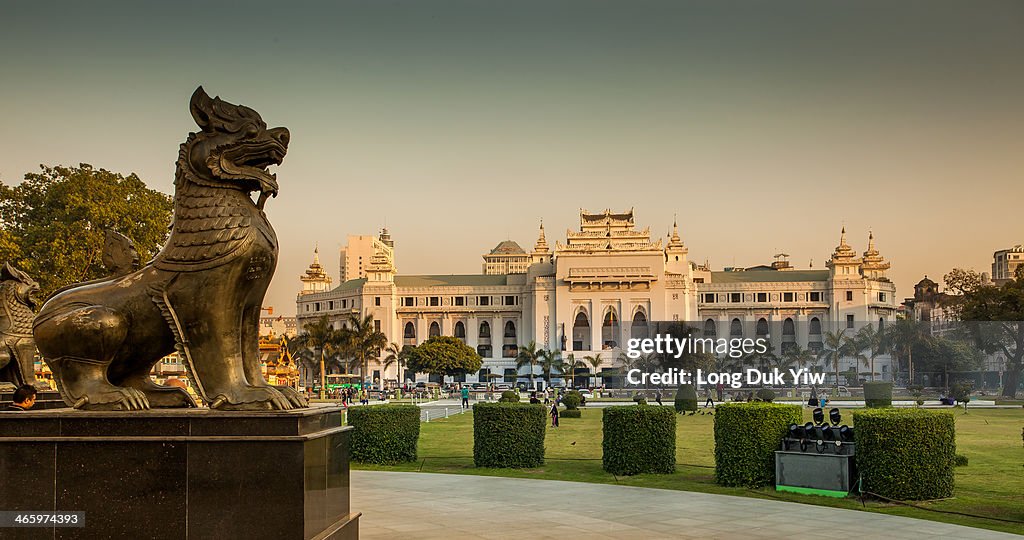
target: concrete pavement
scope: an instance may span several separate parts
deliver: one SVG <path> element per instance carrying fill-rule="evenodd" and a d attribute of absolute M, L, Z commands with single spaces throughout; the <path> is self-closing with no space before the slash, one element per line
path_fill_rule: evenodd
<path fill-rule="evenodd" d="M 744 497 L 600 484 L 463 475 L 368 471 L 351 471 L 352 510 L 363 513 L 360 524 L 360 537 L 365 540 L 409 538 L 426 539 L 502 539 L 506 538 L 611 539 L 651 539 L 688 538 L 719 539 L 812 538 L 868 538 L 919 539 L 954 538 L 961 540 L 1017 539 L 1021 536 L 924 520 L 866 512 Z"/>

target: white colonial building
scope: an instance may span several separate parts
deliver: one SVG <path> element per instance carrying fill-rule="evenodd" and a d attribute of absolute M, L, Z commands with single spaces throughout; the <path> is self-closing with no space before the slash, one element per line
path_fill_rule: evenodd
<path fill-rule="evenodd" d="M 647 336 L 650 321 L 684 321 L 708 335 L 751 338 L 769 336 L 778 354 L 791 342 L 805 348 L 820 348 L 826 331 L 854 333 L 865 324 L 884 325 L 894 320 L 897 307 L 894 284 L 885 277 L 890 264 L 881 257 L 870 236 L 867 250 L 860 256 L 847 244 L 845 230 L 825 269 L 794 270 L 781 254 L 773 265 L 717 271 L 690 262 L 676 224 L 665 241 L 652 239 L 649 228 L 637 229 L 632 210 L 619 214 L 607 210 L 597 213 L 580 212 L 580 230 L 571 230 L 551 250 L 542 223 L 537 241 L 529 254 L 513 241 L 504 241 L 484 257 L 483 273 L 463 275 L 399 275 L 394 267 L 394 244 L 382 235 L 377 245 L 387 247 L 359 255 L 365 260 L 359 279 L 344 280 L 333 289 L 315 254 L 297 299 L 298 326 L 327 315 L 338 328 L 352 315 L 372 315 L 376 326 L 393 343 L 415 345 L 435 335 L 456 336 L 478 351 L 484 359 L 482 372 L 465 377 L 471 383 L 496 374 L 509 383 L 525 377 L 527 368 L 516 369 L 517 348 L 533 341 L 537 347 L 562 351 L 578 359 L 601 354 L 601 370 L 616 368 L 622 348 L 631 336 Z M 396 379 L 396 367 L 389 367 L 385 374 L 379 364 L 370 367 L 372 379 Z M 888 380 L 892 374 L 887 356 L 875 359 L 875 371 Z M 344 257 L 351 262 L 351 248 Z"/>

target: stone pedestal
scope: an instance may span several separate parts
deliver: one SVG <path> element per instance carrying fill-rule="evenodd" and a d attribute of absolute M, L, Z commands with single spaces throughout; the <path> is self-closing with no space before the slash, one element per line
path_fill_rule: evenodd
<path fill-rule="evenodd" d="M 341 425 L 341 407 L 330 405 L 315 405 L 309 409 L 273 412 L 222 412 L 199 409 L 134 412 L 89 412 L 64 409 L 0 413 L 0 510 L 85 512 L 84 528 L 0 528 L 0 538 L 167 539 L 241 538 L 252 539 L 358 539 L 358 513 L 351 512 L 349 493 L 349 428 Z"/>

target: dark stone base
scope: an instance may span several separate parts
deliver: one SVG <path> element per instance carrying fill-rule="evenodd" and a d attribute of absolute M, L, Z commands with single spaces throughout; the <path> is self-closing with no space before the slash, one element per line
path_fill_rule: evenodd
<path fill-rule="evenodd" d="M 163 539 L 245 538 L 250 539 L 358 539 L 358 513 L 351 513 L 349 495 L 349 427 L 341 427 L 340 406 L 315 405 L 310 409 L 274 412 L 222 412 L 199 409 L 134 412 L 92 412 L 63 409 L 0 413 L 0 510 L 73 511 L 85 512 L 85 528 L 0 528 L 0 538 Z"/>

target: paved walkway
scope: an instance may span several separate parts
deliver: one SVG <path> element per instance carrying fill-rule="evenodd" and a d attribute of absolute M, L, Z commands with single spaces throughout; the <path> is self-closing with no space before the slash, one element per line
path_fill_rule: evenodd
<path fill-rule="evenodd" d="M 434 539 L 521 538 L 556 538 L 566 540 L 692 538 L 713 539 L 814 538 L 912 538 L 972 540 L 1022 537 L 985 530 L 875 513 L 750 498 L 613 485 L 461 475 L 365 471 L 351 471 L 352 509 L 363 513 L 360 523 L 360 538 L 366 540 L 400 538 Z"/>

